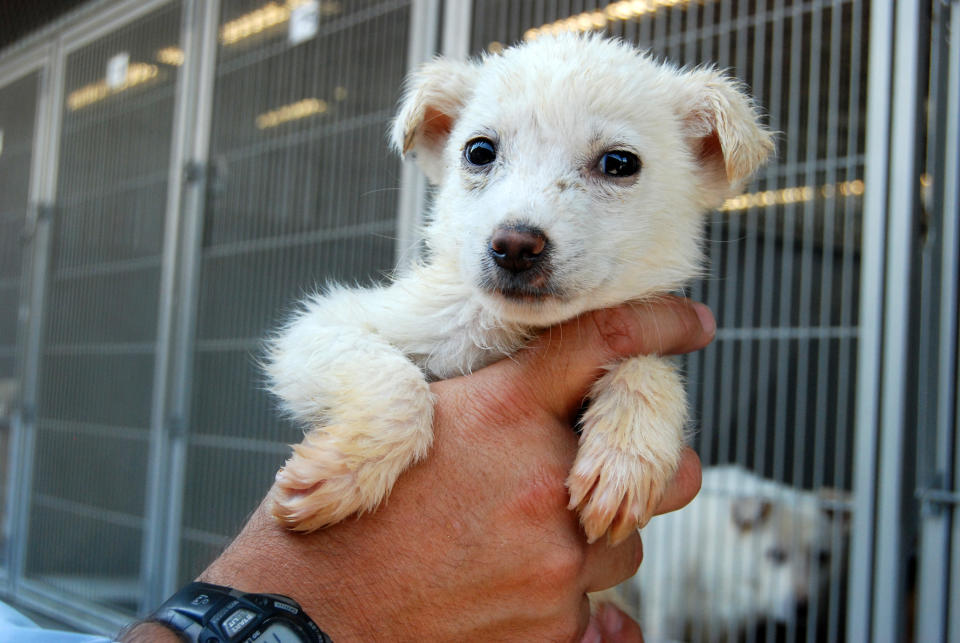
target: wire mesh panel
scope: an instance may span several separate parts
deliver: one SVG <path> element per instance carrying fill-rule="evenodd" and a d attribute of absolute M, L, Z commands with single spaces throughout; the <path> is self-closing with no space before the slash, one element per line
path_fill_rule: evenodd
<path fill-rule="evenodd" d="M 134 611 L 139 594 L 138 582 L 144 525 L 146 475 L 158 312 L 158 294 L 174 99 L 179 60 L 169 55 L 177 49 L 180 27 L 180 5 L 173 2 L 66 55 L 54 238 L 48 287 L 47 322 L 43 338 L 25 576 L 59 593 L 130 612 Z"/>
<path fill-rule="evenodd" d="M 556 31 L 604 31 L 649 49 L 655 57 L 684 65 L 715 64 L 741 79 L 767 113 L 769 128 L 779 133 L 777 156 L 742 195 L 709 216 L 705 239 L 711 274 L 691 287 L 690 296 L 710 304 L 718 320 L 717 340 L 706 350 L 685 360 L 696 431 L 693 444 L 706 466 L 734 463 L 757 478 L 787 484 L 761 501 L 782 511 L 759 515 L 776 547 L 742 547 L 746 533 L 732 529 L 729 546 L 717 558 L 741 556 L 739 566 L 715 559 L 702 560 L 700 567 L 713 565 L 713 576 L 734 574 L 745 586 L 776 575 L 791 609 L 778 609 L 734 596 L 736 588 L 705 597 L 689 592 L 676 600 L 711 600 L 738 617 L 686 623 L 673 636 L 700 640 L 732 635 L 750 639 L 839 640 L 843 631 L 843 572 L 849 489 L 856 351 L 864 136 L 867 4 L 852 0 L 818 1 L 784 0 L 599 2 L 579 1 L 475 0 L 472 49 L 496 51 L 506 44 Z M 695 539 L 673 538 L 667 551 L 647 552 L 682 564 L 682 558 L 698 555 Z M 800 529 L 785 534 L 765 517 L 779 514 L 820 524 L 815 537 Z M 695 514 L 729 510 L 734 503 L 705 500 L 686 510 Z M 743 500 L 758 493 L 752 483 L 713 491 Z M 800 509 L 812 496 L 828 522 Z M 730 516 L 722 515 L 700 524 L 729 525 Z"/>
<path fill-rule="evenodd" d="M 409 1 L 383 0 L 265 3 L 260 0 L 232 0 L 222 3 L 210 151 L 212 174 L 205 213 L 179 573 L 182 580 L 191 578 L 218 553 L 266 491 L 292 443 L 300 440 L 299 430 L 281 422 L 272 402 L 265 393 L 256 360 L 264 337 L 300 297 L 329 281 L 369 283 L 393 268 L 400 164 L 386 144 L 386 131 L 406 68 Z"/>
<path fill-rule="evenodd" d="M 24 292 L 24 237 L 29 198 L 29 171 L 32 161 L 39 78 L 38 71 L 0 88 L 0 464 L 3 468 L 0 474 L 0 568 L 6 565 L 10 526 L 8 520 L 10 509 L 7 505 L 11 471 L 11 419 L 19 388 L 17 359 L 18 349 L 18 327 Z"/>

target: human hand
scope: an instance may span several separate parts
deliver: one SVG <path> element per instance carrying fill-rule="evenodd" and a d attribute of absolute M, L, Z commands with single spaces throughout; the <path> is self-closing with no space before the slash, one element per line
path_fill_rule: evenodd
<path fill-rule="evenodd" d="M 294 534 L 279 527 L 263 504 L 228 549 L 201 575 L 201 580 L 253 592 L 272 592 L 292 596 L 336 642 L 359 640 L 461 640 L 484 637 L 502 640 L 578 640 L 588 630 L 589 604 L 586 593 L 611 587 L 635 573 L 643 554 L 638 533 L 613 548 L 601 542 L 588 545 L 575 513 L 566 509 L 568 498 L 564 483 L 578 445 L 571 425 L 590 385 L 610 361 L 636 354 L 675 354 L 700 349 L 713 338 L 714 322 L 706 308 L 674 297 L 656 302 L 593 312 L 549 330 L 515 356 L 467 376 L 435 383 L 435 441 L 429 456 L 401 476 L 386 503 L 375 512 L 311 534 Z M 699 488 L 699 461 L 689 449 L 659 511 L 671 511 L 689 502 Z M 621 631 L 628 635 L 636 625 Z"/>
<path fill-rule="evenodd" d="M 643 637 L 640 626 L 625 613 L 610 603 L 603 603 L 592 612 L 588 626 L 582 638 L 581 643 L 643 643 Z"/>

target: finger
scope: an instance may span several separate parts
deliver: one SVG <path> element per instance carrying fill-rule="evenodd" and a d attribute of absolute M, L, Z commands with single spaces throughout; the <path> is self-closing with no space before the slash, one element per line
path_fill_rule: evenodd
<path fill-rule="evenodd" d="M 586 631 L 582 640 L 583 643 L 643 643 L 643 636 L 639 625 L 631 618 L 612 604 L 604 603 L 592 614 Z"/>
<path fill-rule="evenodd" d="M 682 454 L 680 465 L 673 479 L 667 488 L 663 497 L 655 512 L 656 515 L 662 514 L 677 510 L 691 502 L 700 490 L 702 473 L 700 460 L 696 452 L 689 448 L 685 448 Z"/>
<path fill-rule="evenodd" d="M 584 567 L 585 571 L 584 577 L 586 584 L 585 591 L 589 593 L 608 589 L 633 576 L 639 568 L 643 558 L 643 547 L 639 532 L 634 532 L 618 545 L 610 546 L 604 539 L 588 546 Z"/>
<path fill-rule="evenodd" d="M 503 376 L 519 376 L 534 396 L 545 404 L 562 419 L 568 419 L 579 407 L 589 387 L 601 375 L 603 367 L 619 359 L 640 354 L 680 354 L 704 348 L 713 338 L 716 327 L 712 312 L 703 304 L 672 296 L 665 296 L 649 302 L 626 304 L 613 308 L 589 312 L 544 332 L 511 360 L 498 364 Z"/>

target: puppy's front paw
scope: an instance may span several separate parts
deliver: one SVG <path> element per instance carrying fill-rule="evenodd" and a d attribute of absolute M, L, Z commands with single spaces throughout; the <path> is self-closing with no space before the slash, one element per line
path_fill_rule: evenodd
<path fill-rule="evenodd" d="M 592 441 L 583 442 L 567 482 L 570 495 L 569 509 L 577 509 L 589 542 L 594 542 L 606 533 L 611 544 L 617 544 L 648 522 L 661 499 L 675 469 L 670 467 L 659 467 L 634 454 L 627 453 L 609 445 L 587 444 Z"/>
<path fill-rule="evenodd" d="M 658 357 L 636 357 L 616 365 L 595 384 L 584 419 L 579 451 L 567 482 L 570 495 L 570 509 L 577 509 L 589 542 L 594 542 L 606 533 L 611 544 L 619 543 L 651 518 L 678 466 L 683 445 L 683 432 L 686 420 L 686 408 L 681 380 L 669 362 Z"/>
<path fill-rule="evenodd" d="M 342 451 L 327 432 L 315 429 L 307 434 L 302 443 L 293 447 L 293 454 L 278 473 L 270 495 L 274 515 L 283 525 L 292 530 L 308 532 L 334 524 L 353 514 L 374 510 L 386 496 L 402 468 L 375 461 L 365 462 Z"/>
<path fill-rule="evenodd" d="M 288 529 L 306 532 L 332 525 L 353 514 L 375 510 L 388 495 L 399 475 L 412 464 L 425 456 L 432 442 L 432 396 L 425 381 L 422 386 L 410 392 L 410 397 L 387 404 L 368 403 L 342 409 L 341 418 L 308 431 L 301 443 L 293 447 L 293 454 L 278 473 L 270 494 L 273 515 Z"/>

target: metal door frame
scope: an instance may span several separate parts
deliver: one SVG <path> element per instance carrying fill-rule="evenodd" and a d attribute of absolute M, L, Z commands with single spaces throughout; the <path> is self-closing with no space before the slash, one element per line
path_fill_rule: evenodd
<path fill-rule="evenodd" d="M 32 202 L 37 203 L 32 252 L 30 322 L 25 342 L 20 434 L 16 449 L 18 462 L 13 545 L 10 586 L 18 602 L 78 628 L 112 634 L 129 620 L 129 615 L 73 596 L 66 597 L 45 583 L 25 578 L 24 571 L 28 531 L 36 423 L 37 383 L 43 335 L 51 229 L 50 212 L 56 198 L 66 61 L 70 54 L 174 1 L 170 0 L 121 0 L 114 3 L 98 3 L 80 12 L 76 22 L 56 33 L 52 44 L 27 49 L 2 66 L 15 68 L 26 58 L 36 56 L 39 48 L 48 50 L 46 57 L 35 65 L 43 68 L 46 79 L 42 109 L 38 109 L 38 130 L 43 145 L 38 145 L 31 176 Z M 158 422 L 164 415 L 168 364 L 170 360 L 170 329 L 175 296 L 173 286 L 177 263 L 182 157 L 185 88 L 191 67 L 185 65 L 178 74 L 167 199 L 158 319 L 148 462 L 148 499 L 144 520 L 143 555 L 155 551 L 159 520 L 155 514 L 155 496 L 163 496 L 166 486 L 162 480 L 164 452 L 163 425 Z M 182 0 L 179 36 L 181 44 L 189 40 L 192 8 L 203 0 Z M 144 605 L 157 581 L 152 571 L 158 565 L 150 559 L 143 559 L 140 579 L 144 586 Z"/>
<path fill-rule="evenodd" d="M 38 294 L 35 287 L 43 284 L 43 266 L 37 266 L 37 260 L 46 257 L 49 239 L 47 220 L 49 199 L 44 178 L 48 167 L 45 156 L 52 138 L 46 127 L 52 102 L 48 96 L 54 84 L 51 80 L 51 62 L 53 58 L 53 45 L 42 44 L 27 48 L 0 66 L 0 87 L 6 87 L 34 73 L 38 74 L 26 220 L 23 235 L 24 250 L 19 301 L 19 316 L 16 341 L 16 358 L 15 374 L 20 378 L 22 386 L 13 414 L 6 472 L 9 477 L 6 502 L 7 509 L 6 524 L 0 526 L 7 532 L 9 539 L 4 565 L 0 570 L 0 587 L 11 594 L 15 591 L 22 567 L 22 540 L 17 536 L 22 524 L 21 517 L 28 494 L 26 482 L 31 474 L 32 458 L 26 459 L 23 454 L 32 452 L 33 439 L 32 424 L 35 395 L 35 364 L 31 362 L 29 347 L 42 311 L 42 293 Z"/>
<path fill-rule="evenodd" d="M 217 33 L 220 10 L 220 0 L 187 0 L 184 5 L 184 29 L 185 59 L 194 61 L 181 79 L 184 83 L 178 90 L 177 114 L 174 129 L 177 153 L 172 154 L 170 169 L 171 186 L 167 220 L 169 245 L 165 250 L 165 286 L 162 301 L 164 327 L 168 338 L 165 364 L 157 364 L 156 381 L 164 390 L 155 390 L 152 449 L 148 522 L 152 527 L 143 558 L 146 587 L 140 609 L 141 615 L 148 612 L 176 590 L 178 573 L 187 454 L 187 435 L 193 374 L 193 353 L 199 289 L 202 235 L 208 168 L 208 160 L 218 39 Z"/>

